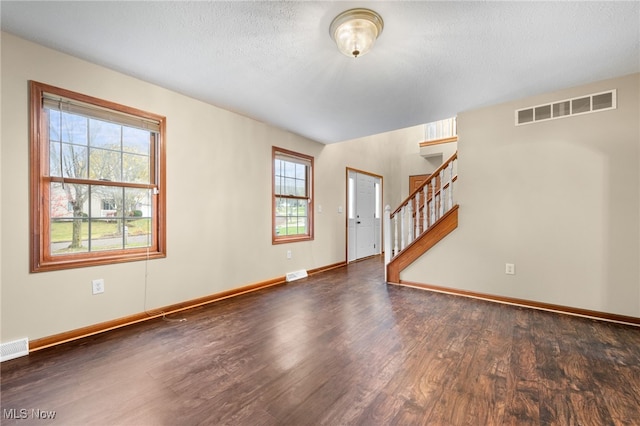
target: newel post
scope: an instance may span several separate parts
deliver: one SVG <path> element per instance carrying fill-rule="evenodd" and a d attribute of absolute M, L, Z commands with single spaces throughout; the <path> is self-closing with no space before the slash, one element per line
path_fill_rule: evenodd
<path fill-rule="evenodd" d="M 387 280 L 387 265 L 390 263 L 392 250 L 391 249 L 391 219 L 390 217 L 391 209 L 390 205 L 386 205 L 384 211 L 383 235 L 384 241 L 384 265 L 385 283 Z"/>

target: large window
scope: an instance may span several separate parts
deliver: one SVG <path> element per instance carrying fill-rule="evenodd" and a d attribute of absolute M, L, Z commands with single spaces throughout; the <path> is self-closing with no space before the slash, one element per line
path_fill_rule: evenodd
<path fill-rule="evenodd" d="M 273 147 L 273 235 L 272 240 L 274 244 L 281 243 L 308 240 L 313 239 L 313 157 L 278 148 Z"/>
<path fill-rule="evenodd" d="M 36 82 L 31 82 L 31 149 L 30 156 L 31 178 L 31 271 L 36 272 L 162 257 L 166 255 L 165 239 L 164 138 L 165 118 L 160 116 Z"/>

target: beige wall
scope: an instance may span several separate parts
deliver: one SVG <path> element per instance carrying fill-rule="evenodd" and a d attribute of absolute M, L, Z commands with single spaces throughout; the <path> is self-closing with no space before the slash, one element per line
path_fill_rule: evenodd
<path fill-rule="evenodd" d="M 324 240 L 286 245 L 271 246 L 271 145 L 278 145 L 318 157 L 322 150 L 322 145 L 175 93 L 3 34 L 2 47 L 2 341 L 25 336 L 33 339 L 187 300 L 283 275 L 290 270 L 316 267 L 341 261 L 342 253 L 320 250 L 322 256 L 309 256 Z M 167 259 L 81 269 L 33 274 L 28 274 L 28 151 L 27 82 L 29 78 L 167 116 L 167 141 L 168 255 Z M 106 292 L 98 296 L 91 296 L 90 283 L 92 278 L 105 278 Z M 286 260 L 285 249 L 293 250 L 293 259 Z M 322 236 L 326 231 L 321 221 L 317 233 Z M 320 197 L 324 191 L 321 184 L 316 189 Z"/>
<path fill-rule="evenodd" d="M 345 260 L 345 215 L 337 210 L 345 205 L 345 168 L 352 167 L 383 175 L 387 185 L 389 172 L 399 170 L 398 162 L 405 149 L 418 152 L 419 134 L 408 142 L 408 137 L 419 130 L 403 131 L 327 146 L 139 80 L 2 33 L 1 210 L 1 342 L 24 337 L 35 339 L 177 303 L 282 276 L 289 271 L 327 266 Z M 34 80 L 167 116 L 167 203 L 168 255 L 165 259 L 33 274 L 29 274 L 28 127 L 28 80 Z M 280 245 L 271 245 L 271 149 L 273 145 L 315 156 L 315 202 L 324 211 L 316 213 L 315 241 Z M 105 294 L 91 295 L 91 279 L 105 279 Z M 416 156 L 415 173 L 427 173 L 424 160 Z M 292 259 L 286 260 L 286 250 L 292 250 Z"/>
<path fill-rule="evenodd" d="M 640 254 L 640 126 L 639 121 L 640 73 L 628 76 L 458 114 L 459 146 L 459 228 L 400 275 L 403 280 L 633 316 L 640 317 L 640 274 L 638 261 Z M 617 88 L 618 109 L 515 127 L 513 110 Z M 516 276 L 505 275 L 505 263 L 516 263 Z"/>
<path fill-rule="evenodd" d="M 276 145 L 297 150 L 317 157 L 322 152 L 323 145 L 135 79 L 39 46 L 2 33 L 2 342 L 21 337 L 38 338 L 180 302 L 283 275 L 290 270 L 316 267 L 341 261 L 341 253 L 322 250 L 322 256 L 312 257 L 308 254 L 325 242 L 320 238 L 313 242 L 271 246 L 271 146 Z M 28 273 L 28 83 L 31 79 L 167 116 L 167 223 L 168 255 L 166 259 L 34 274 Z M 104 278 L 106 291 L 103 295 L 91 296 L 90 285 L 93 278 Z M 294 250 L 293 260 L 286 260 L 285 249 Z M 318 235 L 325 234 L 324 225 L 319 223 Z M 318 184 L 318 195 L 327 192 Z"/>
<path fill-rule="evenodd" d="M 338 165 L 362 170 L 384 176 L 384 185 L 383 204 L 388 204 L 395 209 L 409 194 L 409 175 L 429 174 L 441 165 L 443 158 L 446 159 L 455 152 L 455 144 L 446 144 L 431 148 L 431 153 L 440 152 L 438 156 L 426 159 L 422 156 L 419 144 L 425 140 L 425 125 L 420 125 L 351 140 L 327 146 L 323 152 L 323 157 L 331 156 L 331 161 Z M 367 164 L 371 165 L 372 169 L 367 169 Z"/>
<path fill-rule="evenodd" d="M 424 139 L 424 125 L 327 146 L 104 68 L 2 33 L 1 92 L 0 230 L 1 342 L 27 337 L 32 340 L 274 278 L 294 270 L 321 267 L 345 260 L 345 213 L 345 173 L 346 166 L 381 175 L 384 179 L 384 203 L 395 207 L 408 193 L 408 175 L 430 173 L 437 165 L 420 157 L 418 143 Z M 619 110 L 513 129 L 513 109 L 548 100 L 548 96 L 460 115 L 458 127 L 478 130 L 460 136 L 460 228 L 401 278 L 405 279 L 639 316 L 638 261 L 640 177 L 638 173 L 638 76 L 614 82 L 619 90 Z M 167 159 L 168 255 L 166 259 L 34 274 L 28 273 L 28 80 L 35 80 L 167 116 Z M 271 146 L 275 145 L 315 156 L 315 203 L 323 209 L 316 213 L 315 241 L 273 246 L 271 242 Z M 91 279 L 105 278 L 105 294 L 91 296 Z M 504 261 L 516 262 L 518 275 L 506 278 L 503 273 Z M 559 220 L 540 204 L 557 205 L 562 211 Z M 611 88 L 609 82 L 588 86 L 588 91 Z M 564 97 L 585 93 L 583 88 L 559 93 Z M 495 208 L 483 205 L 488 197 L 496 200 Z M 293 258 L 287 261 L 285 251 L 292 250 Z M 565 179 L 568 169 L 575 178 Z"/>

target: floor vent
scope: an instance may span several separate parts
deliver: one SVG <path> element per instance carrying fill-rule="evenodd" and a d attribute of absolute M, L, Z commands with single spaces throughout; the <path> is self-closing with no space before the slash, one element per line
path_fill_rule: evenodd
<path fill-rule="evenodd" d="M 515 122 L 516 126 L 521 125 L 578 115 L 614 109 L 617 107 L 617 92 L 615 89 L 609 91 L 587 95 L 555 102 L 548 104 L 524 108 L 515 111 Z"/>
<path fill-rule="evenodd" d="M 29 344 L 27 338 L 22 339 L 4 343 L 0 344 L 0 362 L 2 362 L 19 357 L 23 356 L 28 355 L 29 351 Z"/>
<path fill-rule="evenodd" d="M 300 270 L 298 271 L 290 272 L 286 274 L 286 281 L 289 282 L 307 277 L 308 275 L 306 270 Z"/>

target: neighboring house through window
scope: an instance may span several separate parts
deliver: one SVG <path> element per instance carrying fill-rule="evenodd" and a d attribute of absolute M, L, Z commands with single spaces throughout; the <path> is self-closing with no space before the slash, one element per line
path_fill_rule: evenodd
<path fill-rule="evenodd" d="M 103 199 L 102 202 L 103 206 L 102 207 L 103 210 L 116 210 L 116 207 L 115 200 L 109 200 Z"/>
<path fill-rule="evenodd" d="M 165 117 L 36 82 L 31 82 L 31 271 L 36 272 L 162 257 L 166 255 L 164 172 L 165 166 L 164 141 Z"/>
<path fill-rule="evenodd" d="M 309 240 L 313 240 L 313 157 L 273 146 L 272 150 L 273 164 L 273 201 L 272 216 L 273 220 L 272 235 L 272 244 Z"/>

